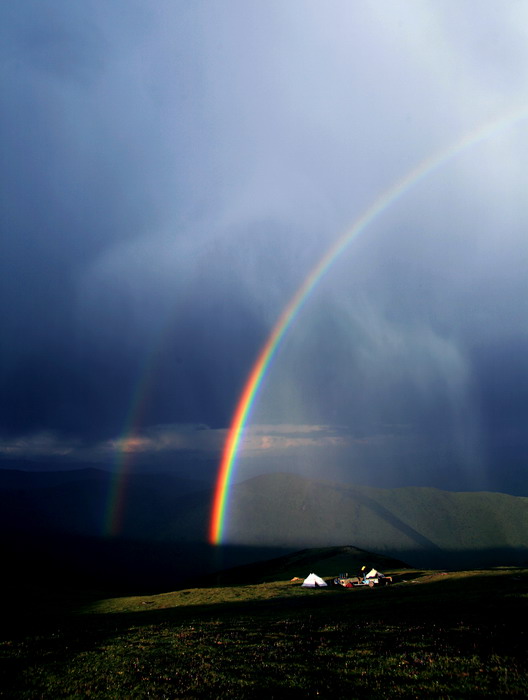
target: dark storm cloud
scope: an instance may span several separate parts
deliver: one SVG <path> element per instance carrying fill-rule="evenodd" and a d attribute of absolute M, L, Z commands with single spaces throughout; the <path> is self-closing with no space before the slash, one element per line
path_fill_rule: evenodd
<path fill-rule="evenodd" d="M 332 242 L 388 187 L 420 162 L 500 115 L 512 113 L 528 101 L 527 11 L 517 2 L 498 12 L 490 2 L 477 15 L 469 2 L 389 2 L 241 2 L 28 2 L 2 6 L 2 188 L 0 278 L 1 350 L 0 447 L 5 455 L 111 461 L 121 448 L 124 429 L 134 424 L 136 442 L 125 443 L 143 459 L 182 452 L 217 456 L 245 377 L 285 303 Z M 528 308 L 526 216 L 526 122 L 517 122 L 432 173 L 375 220 L 330 269 L 294 323 L 267 374 L 249 426 L 240 475 L 273 468 L 317 469 L 323 459 L 335 478 L 500 488 L 501 449 L 507 455 L 518 491 L 520 466 L 526 445 L 522 432 L 526 411 L 525 327 Z"/>
<path fill-rule="evenodd" d="M 127 348 L 127 337 L 138 333 L 140 323 L 126 329 L 128 308 L 115 308 L 111 320 L 115 329 L 110 338 L 97 323 L 88 329 L 78 307 L 78 284 L 84 270 L 108 249 L 143 234 L 165 214 L 159 201 L 170 188 L 171 200 L 165 210 L 181 197 L 182 173 L 166 183 L 168 168 L 166 129 L 171 118 L 181 116 L 170 146 L 185 160 L 185 112 L 181 106 L 185 81 L 193 84 L 193 55 L 173 56 L 173 68 L 178 68 L 166 113 L 158 109 L 163 97 L 161 81 L 171 77 L 171 66 L 165 66 L 163 79 L 149 69 L 156 40 L 151 15 L 138 4 L 88 3 L 78 6 L 63 2 L 5 7 L 3 73 L 5 102 L 2 115 L 3 191 L 1 272 L 3 337 L 3 427 L 9 431 L 25 431 L 48 426 L 67 432 L 115 432 L 123 424 L 133 387 L 145 358 Z M 113 299 L 100 299 L 102 322 Z M 106 348 L 96 339 L 102 334 Z"/>

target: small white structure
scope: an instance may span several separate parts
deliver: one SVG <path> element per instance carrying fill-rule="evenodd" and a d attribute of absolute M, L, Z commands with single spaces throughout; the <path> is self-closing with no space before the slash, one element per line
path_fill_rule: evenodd
<path fill-rule="evenodd" d="M 369 584 L 371 586 L 376 584 L 393 582 L 391 578 L 386 576 L 382 573 L 377 571 L 376 569 L 372 568 L 370 572 L 366 574 L 364 582 Z"/>
<path fill-rule="evenodd" d="M 327 583 L 321 578 L 314 573 L 310 573 L 310 575 L 303 581 L 302 587 L 316 588 L 317 587 L 326 587 Z"/>
<path fill-rule="evenodd" d="M 384 574 L 380 574 L 376 569 L 372 568 L 371 571 L 366 574 L 365 578 L 369 579 L 374 578 L 382 577 L 383 575 Z"/>

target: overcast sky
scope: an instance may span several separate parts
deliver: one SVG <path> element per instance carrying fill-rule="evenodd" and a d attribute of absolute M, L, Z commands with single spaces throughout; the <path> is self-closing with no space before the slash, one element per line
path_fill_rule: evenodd
<path fill-rule="evenodd" d="M 187 470 L 211 479 L 242 386 L 256 357 L 285 304 L 331 244 L 387 189 L 423 160 L 446 149 L 485 124 L 528 107 L 528 4 L 520 1 L 334 0 L 57 1 L 22 0 L 0 6 L 2 41 L 0 308 L 0 465 L 77 466 L 90 463 L 112 470 L 125 447 L 133 468 Z M 512 117 L 506 125 L 425 177 L 371 223 L 330 268 L 289 330 L 265 380 L 251 417 L 238 464 L 237 479 L 275 470 L 384 486 L 414 485 L 501 490 L 528 496 L 526 464 L 528 449 L 528 121 Z"/>

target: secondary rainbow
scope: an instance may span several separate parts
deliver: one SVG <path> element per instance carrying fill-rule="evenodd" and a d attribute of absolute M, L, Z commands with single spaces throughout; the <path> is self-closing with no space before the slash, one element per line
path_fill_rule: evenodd
<path fill-rule="evenodd" d="M 151 383 L 155 364 L 152 358 L 154 353 L 150 353 L 146 365 L 141 375 L 141 379 L 135 387 L 122 436 L 116 443 L 117 456 L 115 462 L 115 469 L 110 478 L 110 483 L 103 520 L 102 531 L 103 536 L 116 536 L 120 532 L 123 520 L 127 481 L 132 457 L 132 444 L 141 424 L 149 387 Z"/>
<path fill-rule="evenodd" d="M 131 468 L 134 462 L 134 457 L 141 448 L 142 439 L 141 430 L 144 416 L 148 403 L 150 390 L 154 383 L 159 362 L 159 354 L 165 343 L 172 326 L 170 317 L 161 327 L 150 348 L 147 352 L 139 375 L 139 379 L 132 388 L 128 410 L 121 435 L 114 443 L 115 453 L 114 471 L 111 475 L 102 522 L 102 536 L 115 536 L 119 534 L 122 528 L 125 511 L 126 494 Z"/>
<path fill-rule="evenodd" d="M 407 173 L 402 179 L 397 181 L 381 194 L 345 232 L 338 238 L 308 275 L 282 312 L 258 356 L 249 374 L 237 404 L 224 446 L 214 491 L 209 530 L 209 540 L 211 544 L 222 544 L 228 512 L 228 497 L 244 429 L 267 371 L 286 333 L 303 307 L 315 287 L 331 266 L 350 244 L 354 238 L 367 228 L 376 218 L 424 178 L 428 176 L 465 150 L 509 128 L 528 117 L 528 108 L 524 106 L 474 130 L 444 150 L 424 160 Z"/>

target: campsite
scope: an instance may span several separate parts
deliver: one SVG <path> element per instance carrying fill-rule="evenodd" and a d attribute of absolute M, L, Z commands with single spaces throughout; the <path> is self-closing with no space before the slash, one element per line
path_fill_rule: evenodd
<path fill-rule="evenodd" d="M 2 631 L 1 694 L 10 698 L 48 698 L 82 696 L 106 698 L 284 697 L 313 697 L 343 692 L 354 698 L 364 693 L 380 698 L 390 688 L 391 697 L 527 697 L 526 629 L 518 623 L 526 613 L 528 594 L 528 569 L 515 567 L 459 571 L 422 570 L 403 566 L 383 568 L 386 575 L 393 577 L 393 585 L 346 587 L 334 584 L 337 563 L 349 558 L 351 571 L 360 570 L 359 556 L 369 556 L 352 548 L 320 548 L 224 572 L 222 584 L 211 578 L 198 585 L 156 595 L 116 596 L 94 591 L 76 592 L 29 585 L 10 599 Z M 302 586 L 314 571 L 327 586 Z M 380 558 L 372 554 L 372 561 L 381 569 Z"/>
<path fill-rule="evenodd" d="M 257 699 L 528 698 L 526 610 L 528 597 L 528 0 L 6 0 L 0 2 L 2 107 L 0 137 L 0 700 Z"/>

